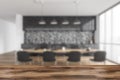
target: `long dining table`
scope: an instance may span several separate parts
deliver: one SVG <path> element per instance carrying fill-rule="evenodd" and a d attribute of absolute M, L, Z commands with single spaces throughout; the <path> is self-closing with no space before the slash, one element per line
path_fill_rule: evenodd
<path fill-rule="evenodd" d="M 58 49 L 54 50 L 48 49 L 24 49 L 23 51 L 37 53 L 42 53 L 46 51 L 51 51 L 59 54 L 60 52 L 60 54 L 65 53 L 67 53 L 73 51 L 77 51 L 83 54 L 85 53 L 92 52 L 100 51 L 97 49 L 88 49 L 90 50 L 86 49 Z"/>

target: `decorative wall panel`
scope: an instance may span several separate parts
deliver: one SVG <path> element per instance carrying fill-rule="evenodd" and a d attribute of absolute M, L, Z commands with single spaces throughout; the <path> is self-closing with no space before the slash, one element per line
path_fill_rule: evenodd
<path fill-rule="evenodd" d="M 23 21 L 24 21 L 23 24 L 24 28 L 23 26 L 24 33 L 25 32 L 24 37 L 24 39 L 25 37 L 23 46 L 26 48 L 32 47 L 33 49 L 36 45 L 40 44 L 45 43 L 49 45 L 50 44 L 56 44 L 58 45 L 63 43 L 67 45 L 72 44 L 79 46 L 81 49 L 81 45 L 83 47 L 87 46 L 85 45 L 89 45 L 91 46 L 90 42 L 93 41 L 94 43 L 94 38 L 96 27 L 96 16 L 24 16 Z M 41 21 L 41 19 L 45 21 L 47 23 L 43 25 L 39 24 L 39 21 Z M 78 25 L 76 25 L 72 24 L 77 20 L 78 20 L 82 23 Z M 58 24 L 53 25 L 49 23 L 54 20 L 57 21 Z M 70 23 L 66 25 L 64 25 L 61 23 L 64 21 L 66 20 Z M 84 43 L 84 46 L 83 45 Z"/>
<path fill-rule="evenodd" d="M 26 30 L 26 35 L 25 35 L 26 37 L 25 41 L 26 43 L 39 44 L 43 43 L 52 44 L 59 44 L 63 43 L 68 44 L 81 44 L 82 43 L 87 44 L 91 41 L 89 40 L 92 40 L 92 33 L 91 32 L 87 32 L 73 31 L 47 31 L 35 30 L 31 31 L 33 30 L 29 30 L 27 32 Z"/>

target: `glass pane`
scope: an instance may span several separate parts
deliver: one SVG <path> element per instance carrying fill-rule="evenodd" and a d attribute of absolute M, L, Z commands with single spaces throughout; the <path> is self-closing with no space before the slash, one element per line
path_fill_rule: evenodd
<path fill-rule="evenodd" d="M 100 34 L 99 32 L 100 36 L 100 43 L 104 43 L 105 39 L 105 35 L 104 37 L 105 33 L 104 34 L 105 30 L 105 14 L 102 14 L 100 17 L 100 29 L 99 27 L 100 31 Z"/>
<path fill-rule="evenodd" d="M 104 43 L 111 43 L 111 31 L 112 33 L 111 28 L 111 24 L 112 26 L 111 19 L 111 13 L 112 15 L 111 10 L 110 10 L 106 12 L 106 16 L 104 17 L 106 17 L 105 21 L 106 19 L 105 23 L 106 21 L 105 28 L 105 32 L 106 36 L 105 34 L 105 40 L 106 42 Z"/>
<path fill-rule="evenodd" d="M 113 35 L 111 36 L 113 36 L 112 40 L 113 38 L 113 43 L 119 43 L 120 45 L 120 5 L 119 5 L 113 8 Z"/>
<path fill-rule="evenodd" d="M 105 50 L 105 45 L 104 44 L 100 44 L 99 46 L 100 50 L 104 50 L 103 51 Z"/>
<path fill-rule="evenodd" d="M 120 63 L 120 45 L 113 45 L 112 48 L 112 58 L 111 59 L 116 62 L 119 63 Z"/>
<path fill-rule="evenodd" d="M 106 44 L 105 48 L 106 54 L 107 52 L 106 58 L 110 60 L 111 60 L 112 57 L 111 46 L 110 44 Z"/>

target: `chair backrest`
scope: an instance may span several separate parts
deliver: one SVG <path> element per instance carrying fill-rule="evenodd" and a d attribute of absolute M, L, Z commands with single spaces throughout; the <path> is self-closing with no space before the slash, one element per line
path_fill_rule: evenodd
<path fill-rule="evenodd" d="M 104 51 L 98 51 L 94 53 L 94 61 L 105 61 L 106 59 L 106 52 Z"/>
<path fill-rule="evenodd" d="M 27 52 L 23 51 L 18 51 L 17 53 L 17 57 L 18 61 L 23 62 L 24 61 L 28 61 L 26 60 L 30 59 L 30 56 Z"/>
<path fill-rule="evenodd" d="M 68 59 L 68 61 L 75 62 L 76 62 L 80 61 L 81 57 L 81 53 L 76 51 L 72 51 L 72 52 L 67 53 Z"/>
<path fill-rule="evenodd" d="M 55 57 L 55 53 L 51 51 L 47 51 L 43 53 L 43 60 L 47 62 L 51 62 L 56 60 Z"/>

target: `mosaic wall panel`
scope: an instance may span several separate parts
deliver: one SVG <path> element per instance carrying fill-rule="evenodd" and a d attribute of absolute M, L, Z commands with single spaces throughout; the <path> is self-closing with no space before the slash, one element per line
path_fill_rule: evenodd
<path fill-rule="evenodd" d="M 90 40 L 92 40 L 92 34 L 93 36 L 92 32 L 88 32 L 74 31 L 62 31 L 64 30 L 60 31 L 56 31 L 52 30 L 54 31 L 49 31 L 35 30 L 27 30 L 25 33 L 25 43 L 39 44 L 43 43 L 52 44 L 59 44 L 63 43 L 70 44 L 79 44 L 84 43 L 85 44 L 89 44 Z"/>

